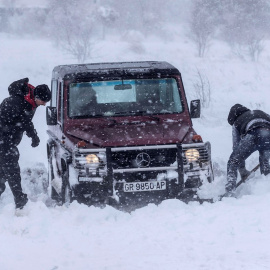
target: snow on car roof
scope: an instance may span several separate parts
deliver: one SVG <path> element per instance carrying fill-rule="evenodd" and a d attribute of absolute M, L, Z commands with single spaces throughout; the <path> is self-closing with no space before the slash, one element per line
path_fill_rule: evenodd
<path fill-rule="evenodd" d="M 155 71 L 155 72 L 164 70 L 166 71 L 170 70 L 170 72 L 174 72 L 179 74 L 179 71 L 172 65 L 167 62 L 163 61 L 138 61 L 134 62 L 122 62 L 100 63 L 82 64 L 64 65 L 56 66 L 53 71 L 53 78 L 59 77 L 63 77 L 68 74 L 73 74 L 92 73 L 90 74 L 99 73 L 106 73 L 106 72 L 110 73 L 117 72 L 121 71 L 129 73 L 147 73 Z"/>

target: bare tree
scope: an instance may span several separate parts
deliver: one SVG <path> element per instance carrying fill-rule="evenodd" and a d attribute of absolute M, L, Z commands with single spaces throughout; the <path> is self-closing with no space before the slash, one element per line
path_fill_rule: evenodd
<path fill-rule="evenodd" d="M 216 20 L 215 11 L 216 13 L 215 4 L 216 2 L 213 0 L 194 0 L 191 18 L 190 26 L 191 30 L 192 38 L 196 44 L 198 52 L 198 57 L 203 57 L 205 54 L 210 44 L 210 41 L 213 36 L 215 29 L 215 18 Z"/>
<path fill-rule="evenodd" d="M 119 14 L 116 10 L 109 6 L 101 6 L 97 9 L 99 20 L 101 21 L 103 28 L 102 33 L 102 37 L 104 40 L 105 36 L 106 28 L 108 28 L 112 26 L 118 18 L 119 16 Z"/>
<path fill-rule="evenodd" d="M 264 48 L 264 38 L 259 36 L 257 37 L 251 38 L 249 42 L 248 43 L 248 52 L 250 56 L 252 61 L 258 61 L 260 55 Z"/>
<path fill-rule="evenodd" d="M 195 92 L 195 96 L 201 100 L 202 107 L 204 108 L 208 108 L 210 104 L 211 100 L 211 88 L 210 83 L 206 75 L 202 74 L 202 72 L 201 71 L 197 69 L 196 78 L 196 79 L 193 84 L 193 85 Z"/>
<path fill-rule="evenodd" d="M 68 53 L 75 57 L 79 63 L 83 63 L 86 59 L 90 57 L 93 49 L 93 30 L 95 15 L 96 6 L 92 2 L 85 6 L 85 1 L 81 0 L 74 1 L 72 0 L 68 0 L 59 3 L 57 0 L 51 0 L 51 9 L 49 19 L 52 23 L 52 27 L 53 31 L 52 36 L 60 47 Z"/>
<path fill-rule="evenodd" d="M 270 6 L 268 0 L 246 0 L 244 1 L 232 0 L 230 1 L 225 1 L 221 2 L 222 9 L 223 15 L 223 27 L 224 27 L 222 31 L 225 39 L 229 44 L 232 48 L 233 52 L 235 53 L 243 59 L 245 59 L 245 55 L 248 55 L 252 61 L 257 61 L 260 55 L 264 48 L 264 44 L 263 43 L 266 32 L 270 25 L 269 23 L 270 15 Z"/>
<path fill-rule="evenodd" d="M 163 19 L 161 15 L 156 8 L 158 5 L 156 0 L 150 0 L 146 1 L 142 0 L 137 0 L 138 6 L 138 14 L 140 14 L 141 22 L 142 23 L 142 27 L 141 31 L 147 35 L 150 34 L 156 33 L 161 30 L 161 27 Z M 161 5 L 164 6 L 164 4 Z"/>
<path fill-rule="evenodd" d="M 91 42 L 92 36 L 92 28 L 90 27 L 79 29 L 78 28 L 78 32 L 73 32 L 71 27 L 67 27 L 67 24 L 64 25 L 66 26 L 63 30 L 60 36 L 61 38 L 61 47 L 68 53 L 72 55 L 77 59 L 79 63 L 84 63 L 87 58 L 90 57 L 93 49 L 93 43 Z"/>

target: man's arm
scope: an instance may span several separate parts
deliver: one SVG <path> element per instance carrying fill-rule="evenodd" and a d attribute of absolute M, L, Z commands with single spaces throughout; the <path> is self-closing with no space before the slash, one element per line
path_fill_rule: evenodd
<path fill-rule="evenodd" d="M 35 147 L 39 145 L 40 140 L 37 134 L 37 132 L 34 127 L 34 125 L 32 121 L 33 115 L 34 115 L 34 111 L 28 112 L 30 111 L 25 111 L 23 116 L 21 118 L 22 125 L 24 129 L 25 132 L 26 130 L 26 135 L 31 138 L 32 138 L 32 147 Z"/>
<path fill-rule="evenodd" d="M 19 128 L 19 126 L 15 126 L 16 121 L 20 116 L 23 112 L 22 106 L 21 99 L 20 97 L 9 97 L 4 100 L 1 105 L 0 110 L 0 118 L 2 126 L 2 131 L 5 133 L 12 133 L 13 129 Z"/>
<path fill-rule="evenodd" d="M 4 100 L 1 106 L 0 111 L 0 115 L 2 127 L 2 132 L 8 134 L 14 134 L 17 130 L 26 131 L 27 136 L 32 138 L 32 147 L 34 142 L 35 148 L 39 143 L 39 139 L 33 125 L 32 120 L 33 114 L 25 110 L 24 101 L 21 97 L 17 96 L 13 96 Z"/>

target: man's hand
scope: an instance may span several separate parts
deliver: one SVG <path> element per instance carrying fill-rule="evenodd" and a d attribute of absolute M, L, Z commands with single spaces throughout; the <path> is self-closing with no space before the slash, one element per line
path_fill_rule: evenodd
<path fill-rule="evenodd" d="M 33 137 L 32 138 L 32 142 L 31 146 L 33 147 L 37 147 L 39 145 L 40 141 L 39 137 L 36 135 Z"/>

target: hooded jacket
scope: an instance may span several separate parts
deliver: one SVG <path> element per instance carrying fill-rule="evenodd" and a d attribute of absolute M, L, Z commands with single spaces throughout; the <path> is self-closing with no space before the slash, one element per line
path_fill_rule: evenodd
<path fill-rule="evenodd" d="M 263 127 L 270 128 L 270 116 L 264 112 L 260 110 L 254 110 L 252 111 L 244 106 L 240 104 L 235 104 L 231 109 L 228 116 L 228 122 L 229 124 L 234 126 L 238 132 L 240 136 L 244 136 L 245 134 L 251 130 L 256 128 Z"/>
<path fill-rule="evenodd" d="M 17 145 L 19 144 L 22 138 L 24 130 L 26 132 L 27 136 L 32 138 L 38 135 L 37 134 L 32 121 L 35 111 L 33 104 L 25 99 L 29 91 L 28 82 L 28 77 L 14 82 L 8 87 L 8 90 L 10 95 L 8 98 L 4 99 L 0 106 L 0 124 L 1 128 L 0 135 L 0 141 L 3 143 L 7 143 Z"/>

